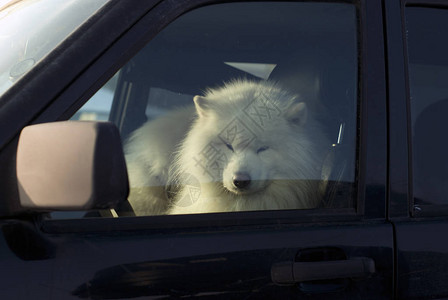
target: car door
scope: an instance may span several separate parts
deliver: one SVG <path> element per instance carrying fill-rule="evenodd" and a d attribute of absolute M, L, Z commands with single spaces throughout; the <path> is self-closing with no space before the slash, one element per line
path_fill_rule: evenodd
<path fill-rule="evenodd" d="M 431 1 L 398 1 L 387 4 L 387 28 L 390 42 L 388 46 L 389 66 L 391 133 L 391 216 L 395 223 L 397 242 L 397 297 L 403 299 L 430 298 L 445 298 L 448 292 L 445 283 L 447 274 L 446 269 L 447 250 L 446 235 L 447 226 L 446 215 L 446 163 L 443 157 L 446 142 L 444 137 L 446 105 L 446 64 L 447 8 L 445 3 Z"/>
<path fill-rule="evenodd" d="M 142 297 L 274 298 L 347 299 L 390 298 L 394 292 L 393 228 L 386 218 L 387 152 L 385 67 L 381 1 L 325 2 L 314 1 L 278 3 L 274 2 L 224 3 L 200 0 L 181 3 L 162 1 L 155 6 L 149 1 L 143 7 L 144 17 L 125 5 L 116 5 L 111 16 L 105 13 L 87 33 L 95 46 L 96 58 L 65 83 L 65 71 L 77 62 L 62 57 L 63 69 L 55 67 L 53 76 L 61 76 L 61 83 L 53 93 L 43 94 L 47 106 L 29 113 L 36 115 L 33 124 L 66 119 L 108 119 L 117 125 L 125 146 L 131 133 L 147 122 L 181 105 L 192 104 L 192 97 L 206 89 L 236 78 L 277 81 L 305 98 L 310 109 L 326 115 L 318 117 L 330 137 L 319 181 L 324 196 L 319 206 L 312 209 L 283 209 L 171 215 L 135 215 L 137 208 L 129 205 L 110 211 L 43 213 L 29 215 L 17 208 L 18 193 L 8 192 L 9 210 L 25 216 L 20 221 L 12 218 L 2 223 L 4 262 L 9 276 L 2 284 L 8 298 L 25 299 L 31 295 L 44 299 L 124 299 Z M 96 44 L 106 32 L 93 30 L 118 19 L 117 14 L 130 25 L 112 43 Z M 71 45 L 64 44 L 66 51 L 88 48 L 88 44 L 73 41 Z M 158 132 L 157 138 L 171 134 L 172 130 Z M 2 159 L 12 158 L 8 151 L 3 151 Z M 53 82 L 46 82 L 43 89 L 52 89 Z M 15 109 L 24 108 L 18 101 Z M 3 167 L 9 172 L 15 168 Z"/>

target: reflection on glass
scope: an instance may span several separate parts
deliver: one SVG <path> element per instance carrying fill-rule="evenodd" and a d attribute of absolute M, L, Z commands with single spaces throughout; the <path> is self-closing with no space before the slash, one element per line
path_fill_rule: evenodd
<path fill-rule="evenodd" d="M 62 1 L 58 0 L 25 0 L 23 1 L 10 1 L 6 3 L 0 3 L 0 96 L 24 75 L 30 70 L 44 57 L 50 52 L 71 33 L 109 0 L 91 0 L 87 1 L 67 0 Z"/>

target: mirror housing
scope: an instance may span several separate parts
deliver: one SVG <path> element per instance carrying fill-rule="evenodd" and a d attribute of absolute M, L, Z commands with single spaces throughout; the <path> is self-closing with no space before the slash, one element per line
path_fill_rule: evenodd
<path fill-rule="evenodd" d="M 47 123 L 28 126 L 23 129 L 20 136 L 17 153 L 17 175 L 20 203 L 22 207 L 33 210 L 56 211 L 60 210 L 71 211 L 114 208 L 118 203 L 126 201 L 129 191 L 129 183 L 124 155 L 119 132 L 114 123 L 106 122 L 65 121 L 61 122 Z"/>

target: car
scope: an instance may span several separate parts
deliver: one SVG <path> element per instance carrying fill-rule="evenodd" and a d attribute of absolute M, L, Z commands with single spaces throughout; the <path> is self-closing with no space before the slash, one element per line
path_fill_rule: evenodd
<path fill-rule="evenodd" d="M 108 0 L 76 1 L 43 0 L 39 1 L 0 1 L 0 169 L 1 287 L 3 299 L 159 299 L 169 298 L 272 299 L 425 299 L 448 298 L 448 204 L 445 117 L 448 107 L 448 42 L 448 2 L 438 0 L 262 1 L 231 1 L 209 0 L 176 1 L 160 0 L 130 1 Z M 128 160 L 128 146 L 135 130 L 169 115 L 179 107 L 194 106 L 193 98 L 235 80 L 255 82 L 277 82 L 304 101 L 328 138 L 317 178 L 288 178 L 315 182 L 321 197 L 318 207 L 303 209 L 259 209 L 183 214 L 157 213 L 140 215 L 132 199 L 137 191 Z M 178 129 L 190 130 L 175 118 L 168 129 L 159 130 L 147 143 L 154 148 Z M 161 179 L 163 198 L 176 199 L 176 187 Z M 190 183 L 193 192 L 199 192 L 196 183 Z"/>

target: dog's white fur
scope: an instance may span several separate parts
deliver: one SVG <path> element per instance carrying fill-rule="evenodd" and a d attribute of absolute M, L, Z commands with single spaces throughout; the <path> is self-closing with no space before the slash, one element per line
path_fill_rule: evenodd
<path fill-rule="evenodd" d="M 204 96 L 196 96 L 194 100 L 195 108 L 184 108 L 175 110 L 156 120 L 148 122 L 133 134 L 126 146 L 129 175 L 132 188 L 129 200 L 137 215 L 168 213 L 174 214 L 276 209 L 294 209 L 313 208 L 318 206 L 321 198 L 318 194 L 317 184 L 321 177 L 321 168 L 324 154 L 328 143 L 319 125 L 308 112 L 304 102 L 278 85 L 268 81 L 256 82 L 242 80 L 231 82 L 218 89 L 209 89 Z M 181 188 L 170 203 L 164 187 L 171 184 Z M 234 179 L 243 174 L 245 179 L 250 178 L 250 183 L 243 189 L 236 187 Z M 186 174 L 190 182 L 183 182 Z M 196 192 L 192 198 L 192 189 Z"/>

